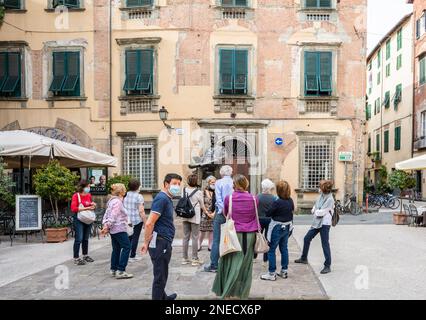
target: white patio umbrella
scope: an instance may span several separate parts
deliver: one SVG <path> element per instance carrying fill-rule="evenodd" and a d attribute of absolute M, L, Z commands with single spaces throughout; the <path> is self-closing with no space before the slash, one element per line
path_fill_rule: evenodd
<path fill-rule="evenodd" d="M 426 169 L 426 155 L 422 155 L 422 156 L 415 157 L 404 161 L 399 162 L 395 164 L 395 168 L 399 170 L 421 170 Z"/>
<path fill-rule="evenodd" d="M 25 162 L 25 166 L 34 167 L 38 167 L 48 162 L 51 157 L 59 160 L 61 164 L 67 167 L 113 167 L 117 166 L 117 158 L 93 150 L 69 143 L 47 137 L 33 133 L 21 130 L 15 130 L 13 131 L 0 131 L 0 156 L 4 158 L 8 168 L 20 168 L 22 165 L 22 158 Z"/>

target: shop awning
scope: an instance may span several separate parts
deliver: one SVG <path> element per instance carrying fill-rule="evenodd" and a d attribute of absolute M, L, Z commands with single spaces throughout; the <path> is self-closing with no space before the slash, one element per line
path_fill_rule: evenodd
<path fill-rule="evenodd" d="M 22 130 L 16 130 L 14 131 L 0 131 L 0 156 L 4 158 L 8 168 L 20 168 L 20 159 L 24 156 L 25 166 L 38 167 L 48 162 L 51 157 L 59 160 L 61 164 L 67 167 L 117 167 L 117 158 L 83 147 Z"/>
<path fill-rule="evenodd" d="M 395 164 L 395 168 L 398 170 L 421 170 L 426 169 L 426 155 L 422 155 L 422 156 L 415 157 L 404 161 L 399 162 Z"/>

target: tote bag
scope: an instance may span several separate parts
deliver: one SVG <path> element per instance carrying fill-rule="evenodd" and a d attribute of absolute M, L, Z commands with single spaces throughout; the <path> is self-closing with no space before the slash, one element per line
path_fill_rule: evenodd
<path fill-rule="evenodd" d="M 78 220 L 86 224 L 92 224 L 96 219 L 96 215 L 94 211 L 92 210 L 86 210 L 82 211 L 79 211 L 77 215 Z M 77 193 L 79 205 L 79 208 L 84 208 L 84 206 L 81 202 L 81 198 L 79 193 Z"/>
<path fill-rule="evenodd" d="M 254 250 L 255 253 L 265 253 L 269 251 L 269 246 L 268 242 L 263 233 L 261 233 L 261 229 L 259 229 L 256 234 L 256 240 Z M 260 225 L 260 223 L 258 215 L 258 210 L 256 200 L 254 196 L 253 195 L 254 204 L 256 212 L 256 217 L 259 227 Z"/>
<path fill-rule="evenodd" d="M 232 194 L 229 199 L 229 208 L 225 223 L 221 224 L 221 233 L 220 244 L 219 248 L 220 258 L 227 254 L 234 252 L 242 251 L 241 245 L 240 245 L 232 217 Z"/>

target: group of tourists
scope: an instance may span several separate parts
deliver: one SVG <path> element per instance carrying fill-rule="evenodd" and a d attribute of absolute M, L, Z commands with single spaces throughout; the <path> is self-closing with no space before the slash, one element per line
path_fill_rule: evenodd
<path fill-rule="evenodd" d="M 226 165 L 220 168 L 220 179 L 211 176 L 206 179 L 206 187 L 202 190 L 198 188 L 198 175 L 187 176 L 186 187 L 182 188 L 182 177 L 177 174 L 167 174 L 164 179 L 162 190 L 153 200 L 150 214 L 147 219 L 144 210 L 144 200 L 139 191 L 140 184 L 138 180 L 131 180 L 128 192 L 123 184 L 112 184 L 111 195 L 103 220 L 102 234 L 110 234 L 112 243 L 111 268 L 111 275 L 119 280 L 133 278 L 132 274 L 126 273 L 126 267 L 130 257 L 132 262 L 140 259 L 136 254 L 142 227 L 144 227 L 144 237 L 140 254 L 149 253 L 153 267 L 154 278 L 152 288 L 152 299 L 157 300 L 173 300 L 177 297 L 176 293 L 168 295 L 165 291 L 175 232 L 173 198 L 184 197 L 188 198 L 195 214 L 189 218 L 182 218 L 183 236 L 182 264 L 196 267 L 202 264 L 198 255 L 202 248 L 203 240 L 207 237 L 210 254 L 210 262 L 203 266 L 203 271 L 216 273 L 212 291 L 222 298 L 234 298 L 247 299 L 251 289 L 253 263 L 256 258 L 255 247 L 259 232 L 264 233 L 270 250 L 262 255 L 263 262 L 268 264 L 268 272 L 260 276 L 262 280 L 275 281 L 279 277 L 286 279 L 289 275 L 289 263 L 288 242 L 293 230 L 294 203 L 291 197 L 291 188 L 288 182 L 280 180 L 275 185 L 269 178 L 261 182 L 262 192 L 258 195 L 252 195 L 249 191 L 249 180 L 242 174 L 233 174 L 232 167 Z M 322 274 L 330 272 L 331 260 L 329 241 L 329 233 L 334 210 L 333 185 L 332 181 L 322 181 L 320 185 L 320 195 L 312 209 L 313 223 L 305 237 L 302 256 L 294 262 L 308 264 L 308 254 L 311 241 L 319 232 L 325 258 Z M 94 260 L 88 256 L 88 240 L 91 228 L 74 217 L 74 225 L 76 232 L 74 248 L 74 257 L 76 265 L 83 265 Z M 221 226 L 231 217 L 234 222 L 235 230 L 241 250 L 220 256 L 221 234 Z M 93 210 L 96 205 L 92 202 L 89 183 L 84 182 L 79 185 L 78 192 L 73 196 L 71 210 L 76 213 L 82 210 Z M 276 251 L 278 247 L 281 255 L 281 268 L 277 272 L 276 259 Z M 83 257 L 79 257 L 79 246 L 82 245 Z M 189 253 L 189 241 L 193 250 Z M 130 234 L 128 226 L 133 226 Z"/>

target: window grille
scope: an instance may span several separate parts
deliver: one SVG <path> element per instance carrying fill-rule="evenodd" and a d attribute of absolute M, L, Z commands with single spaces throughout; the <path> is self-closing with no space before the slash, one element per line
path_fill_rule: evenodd
<path fill-rule="evenodd" d="M 155 189 L 156 185 L 155 162 L 155 144 L 151 141 L 129 140 L 124 142 L 123 163 L 123 170 L 125 174 L 137 179 L 141 182 L 141 189 L 150 190 Z"/>

